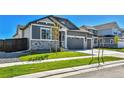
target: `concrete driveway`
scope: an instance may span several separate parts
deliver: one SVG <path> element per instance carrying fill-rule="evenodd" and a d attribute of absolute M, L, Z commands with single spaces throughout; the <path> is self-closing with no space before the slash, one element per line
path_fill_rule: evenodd
<path fill-rule="evenodd" d="M 18 52 L 0 52 L 0 64 L 4 63 L 8 63 L 19 62 L 20 61 L 18 57 L 22 55 L 27 54 L 27 52 L 25 51 L 22 51 Z"/>
<path fill-rule="evenodd" d="M 108 50 L 104 50 L 104 56 L 112 56 L 124 58 L 124 53 L 122 52 L 114 51 Z M 76 50 L 76 52 L 87 53 L 88 54 L 92 54 L 92 50 Z M 93 53 L 95 57 L 96 56 L 98 55 L 98 49 L 93 49 Z M 100 55 L 102 55 L 102 50 L 100 50 Z"/>

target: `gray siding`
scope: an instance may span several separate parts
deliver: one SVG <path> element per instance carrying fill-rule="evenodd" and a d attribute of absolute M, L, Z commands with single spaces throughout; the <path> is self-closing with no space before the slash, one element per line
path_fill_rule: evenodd
<path fill-rule="evenodd" d="M 110 44 L 110 40 L 113 39 L 114 42 L 114 37 L 104 37 L 104 47 L 101 42 L 100 45 L 101 47 L 110 48 L 117 48 L 117 44 L 113 43 L 115 42 L 111 43 Z M 97 47 L 98 47 L 98 46 L 97 45 Z"/>
<path fill-rule="evenodd" d="M 92 36 L 93 35 L 82 32 L 80 32 L 76 31 L 78 32 L 74 31 L 67 31 L 67 35 L 80 36 L 84 36 L 85 38 L 87 34 L 87 37 L 92 38 Z"/>
<path fill-rule="evenodd" d="M 71 31 L 67 31 L 67 35 L 80 36 L 86 36 L 86 34 L 81 32 Z"/>
<path fill-rule="evenodd" d="M 110 42 L 111 38 L 114 42 L 114 37 L 110 37 L 108 38 L 107 36 L 105 39 L 104 37 L 104 42 L 105 40 L 104 44 L 105 42 L 104 47 L 112 48 L 116 48 L 117 46 L 118 45 L 113 42 L 112 45 Z"/>
<path fill-rule="evenodd" d="M 32 25 L 32 39 L 40 39 L 40 26 L 36 26 Z"/>
<path fill-rule="evenodd" d="M 111 38 L 114 42 L 114 37 L 106 37 L 104 38 L 105 42 L 106 43 L 110 43 Z"/>
<path fill-rule="evenodd" d="M 87 34 L 87 35 L 88 38 L 92 38 L 92 35 L 91 34 Z"/>
<path fill-rule="evenodd" d="M 111 38 L 104 38 L 104 40 L 105 42 L 103 43 L 110 43 L 110 39 L 113 39 Z"/>
<path fill-rule="evenodd" d="M 30 26 L 23 31 L 24 33 L 24 38 L 30 38 L 30 27 L 32 26 Z"/>
<path fill-rule="evenodd" d="M 117 44 L 104 44 L 104 47 L 107 48 L 117 48 Z"/>

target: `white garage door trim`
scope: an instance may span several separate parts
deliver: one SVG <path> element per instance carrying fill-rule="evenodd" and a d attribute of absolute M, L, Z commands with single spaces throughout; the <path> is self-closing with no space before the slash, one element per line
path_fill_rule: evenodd
<path fill-rule="evenodd" d="M 67 35 L 67 37 L 78 38 L 83 38 L 84 39 L 86 37 L 80 36 L 79 36 Z"/>

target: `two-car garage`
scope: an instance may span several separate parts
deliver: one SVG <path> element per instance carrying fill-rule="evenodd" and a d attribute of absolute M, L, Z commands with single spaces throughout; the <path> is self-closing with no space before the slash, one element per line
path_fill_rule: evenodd
<path fill-rule="evenodd" d="M 78 50 L 87 49 L 91 49 L 92 47 L 92 34 L 89 33 L 85 31 L 68 31 L 67 34 L 67 48 L 73 50 Z"/>
<path fill-rule="evenodd" d="M 83 49 L 84 49 L 84 39 L 82 38 L 68 37 L 67 40 L 68 43 L 67 44 L 68 49 L 78 50 Z"/>

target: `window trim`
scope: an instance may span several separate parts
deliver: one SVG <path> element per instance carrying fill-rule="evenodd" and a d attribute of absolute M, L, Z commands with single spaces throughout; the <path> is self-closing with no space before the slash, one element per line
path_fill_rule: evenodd
<path fill-rule="evenodd" d="M 40 40 L 52 40 L 52 28 L 48 28 L 42 27 L 40 29 Z M 50 32 L 50 39 L 42 39 L 42 31 L 43 29 L 51 31 Z"/>

